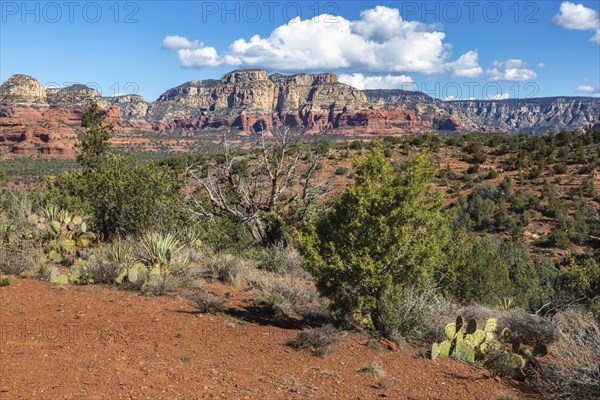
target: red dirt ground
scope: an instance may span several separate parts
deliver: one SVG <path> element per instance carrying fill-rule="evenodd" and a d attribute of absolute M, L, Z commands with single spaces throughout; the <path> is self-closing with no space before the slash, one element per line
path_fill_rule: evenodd
<path fill-rule="evenodd" d="M 351 333 L 334 347 L 332 353 L 322 358 L 286 346 L 285 342 L 295 337 L 299 330 L 291 325 L 262 319 L 243 308 L 245 293 L 234 291 L 233 307 L 237 316 L 246 318 L 247 323 L 225 314 L 200 314 L 180 296 L 146 297 L 133 293 L 97 286 L 76 286 L 58 287 L 38 280 L 10 277 L 10 286 L 0 288 L 0 399 L 335 399 L 387 399 L 494 400 L 501 396 L 513 399 L 537 399 L 537 395 L 520 393 L 510 383 L 492 378 L 487 371 L 446 359 L 434 362 L 419 356 L 417 350 L 409 348 L 393 352 L 366 347 L 367 336 Z M 358 372 L 360 368 L 375 363 L 380 364 L 385 372 L 385 389 L 377 388 L 377 377 L 371 373 Z"/>

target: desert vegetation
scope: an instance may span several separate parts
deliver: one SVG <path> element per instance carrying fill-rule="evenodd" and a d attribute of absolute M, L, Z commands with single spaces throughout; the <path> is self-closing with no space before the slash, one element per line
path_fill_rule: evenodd
<path fill-rule="evenodd" d="M 83 118 L 86 133 L 81 138 L 76 167 L 50 169 L 44 183 L 16 191 L 14 184 L 21 179 L 14 161 L 2 164 L 0 196 L 0 266 L 5 287 L 16 276 L 31 276 L 57 284 L 101 284 L 151 295 L 178 292 L 204 313 L 224 312 L 228 291 L 221 296 L 205 291 L 205 282 L 218 281 L 252 291 L 252 307 L 272 317 L 304 329 L 288 346 L 323 357 L 334 351 L 344 331 L 363 331 L 395 347 L 409 343 L 433 360 L 446 356 L 531 384 L 550 398 L 597 398 L 600 394 L 600 232 L 598 181 L 600 131 L 570 132 L 540 136 L 477 134 L 449 136 L 390 137 L 380 141 L 331 142 L 319 139 L 303 144 L 295 133 L 283 127 L 273 129 L 273 137 L 258 134 L 255 147 L 244 151 L 223 137 L 220 146 L 201 153 L 147 160 L 131 152 L 115 151 L 108 143 L 112 128 L 95 106 Z M 383 369 L 375 364 L 363 368 L 377 376 L 377 385 L 384 389 Z"/>

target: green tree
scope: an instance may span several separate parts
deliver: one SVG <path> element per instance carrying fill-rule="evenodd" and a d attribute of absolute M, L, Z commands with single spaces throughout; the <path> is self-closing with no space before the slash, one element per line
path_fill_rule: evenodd
<path fill-rule="evenodd" d="M 432 195 L 429 190 L 435 171 L 426 152 L 420 154 L 398 174 L 386 159 L 381 145 L 375 145 L 356 167 L 355 184 L 333 202 L 331 209 L 326 213 L 304 233 L 299 234 L 298 241 L 305 258 L 305 265 L 312 274 L 321 293 L 332 300 L 332 308 L 340 314 L 361 319 L 366 317 L 376 329 L 385 330 L 386 313 L 390 311 L 405 287 L 422 285 L 432 280 L 435 267 L 445 261 L 444 249 L 449 239 L 449 218 L 442 213 L 446 201 L 440 194 Z"/>
<path fill-rule="evenodd" d="M 487 238 L 478 239 L 472 234 L 462 229 L 453 232 L 452 239 L 447 249 L 448 263 L 441 268 L 438 274 L 438 280 L 446 293 L 462 303 L 497 304 L 499 300 L 512 294 L 512 286 L 510 281 L 508 268 L 501 256 L 496 245 Z"/>
<path fill-rule="evenodd" d="M 571 257 L 570 262 L 569 275 L 572 287 L 574 292 L 579 293 L 584 296 L 589 300 L 593 299 L 600 296 L 600 267 L 593 258 L 585 258 L 582 260 L 577 260 L 573 257 Z"/>
<path fill-rule="evenodd" d="M 110 148 L 110 144 L 109 139 L 114 128 L 112 124 L 106 123 L 106 115 L 101 112 L 97 103 L 93 102 L 89 111 L 83 114 L 82 119 L 82 126 L 87 130 L 80 136 L 80 142 L 75 145 L 80 149 L 76 159 L 78 163 L 87 168 L 95 168 L 103 156 L 109 152 Z"/>
<path fill-rule="evenodd" d="M 186 181 L 183 171 L 153 162 L 142 163 L 133 155 L 106 154 L 96 160 L 94 169 L 78 170 L 61 174 L 49 184 L 46 201 L 71 210 L 89 214 L 92 218 L 95 229 L 108 238 L 120 235 L 141 233 L 150 229 L 167 229 L 177 227 L 185 208 L 182 189 Z"/>
<path fill-rule="evenodd" d="M 510 279 L 514 289 L 514 296 L 517 304 L 527 307 L 533 302 L 530 300 L 536 298 L 539 294 L 541 283 L 538 271 L 529 254 L 529 251 L 525 242 L 521 240 L 516 241 L 512 240 L 501 240 L 498 245 L 498 250 L 508 269 Z"/>

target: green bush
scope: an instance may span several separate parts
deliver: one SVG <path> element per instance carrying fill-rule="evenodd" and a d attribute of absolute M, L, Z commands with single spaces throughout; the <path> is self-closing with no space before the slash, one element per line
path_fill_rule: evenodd
<path fill-rule="evenodd" d="M 138 234 L 148 230 L 176 228 L 182 223 L 182 213 L 185 208 L 181 190 L 186 182 L 182 172 L 153 162 L 142 163 L 134 156 L 127 156 L 108 154 L 97 161 L 96 168 L 80 170 L 58 175 L 54 181 L 49 182 L 45 202 L 57 204 L 66 209 L 90 215 L 97 230 L 106 238 L 130 234 Z"/>
<path fill-rule="evenodd" d="M 371 324 L 378 330 L 385 330 L 384 317 L 387 309 L 394 305 L 406 286 L 418 287 L 432 280 L 435 266 L 443 262 L 445 258 L 444 248 L 449 238 L 449 220 L 442 212 L 446 200 L 439 195 L 434 196 L 429 193 L 430 183 L 434 177 L 434 168 L 431 164 L 427 153 L 420 154 L 400 173 L 396 173 L 384 155 L 381 147 L 375 145 L 356 167 L 356 183 L 334 201 L 329 212 L 325 214 L 304 233 L 299 234 L 299 247 L 305 258 L 305 265 L 312 274 L 321 293 L 332 300 L 332 310 L 342 315 L 352 317 L 356 322 Z"/>
<path fill-rule="evenodd" d="M 499 253 L 497 244 L 486 238 L 478 239 L 464 230 L 459 230 L 454 232 L 452 240 L 447 248 L 448 262 L 440 268 L 438 274 L 441 288 L 445 288 L 446 294 L 462 303 L 497 304 L 500 299 L 511 296 L 514 291 L 509 276 L 508 266 Z"/>

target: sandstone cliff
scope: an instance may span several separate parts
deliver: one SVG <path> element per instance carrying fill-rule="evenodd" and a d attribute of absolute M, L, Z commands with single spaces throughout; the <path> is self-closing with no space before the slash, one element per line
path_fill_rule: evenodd
<path fill-rule="evenodd" d="M 155 102 L 147 102 L 140 96 L 101 97 L 97 91 L 83 85 L 75 85 L 65 88 L 46 88 L 33 78 L 25 75 L 14 75 L 0 86 L 0 145 L 16 154 L 44 153 L 70 155 L 80 127 L 82 114 L 92 101 L 99 104 L 122 137 L 139 133 L 199 135 L 216 130 L 235 130 L 241 137 L 262 130 L 269 131 L 274 124 L 292 126 L 308 133 L 333 133 L 349 135 L 377 135 L 406 134 L 441 130 L 452 131 L 482 131 L 538 134 L 565 129 L 586 129 L 600 124 L 600 98 L 573 97 L 488 101 L 440 101 L 423 93 L 398 90 L 360 90 L 339 82 L 335 74 L 300 74 L 289 76 L 278 74 L 269 75 L 260 69 L 228 72 L 219 80 L 191 81 L 166 91 Z"/>

